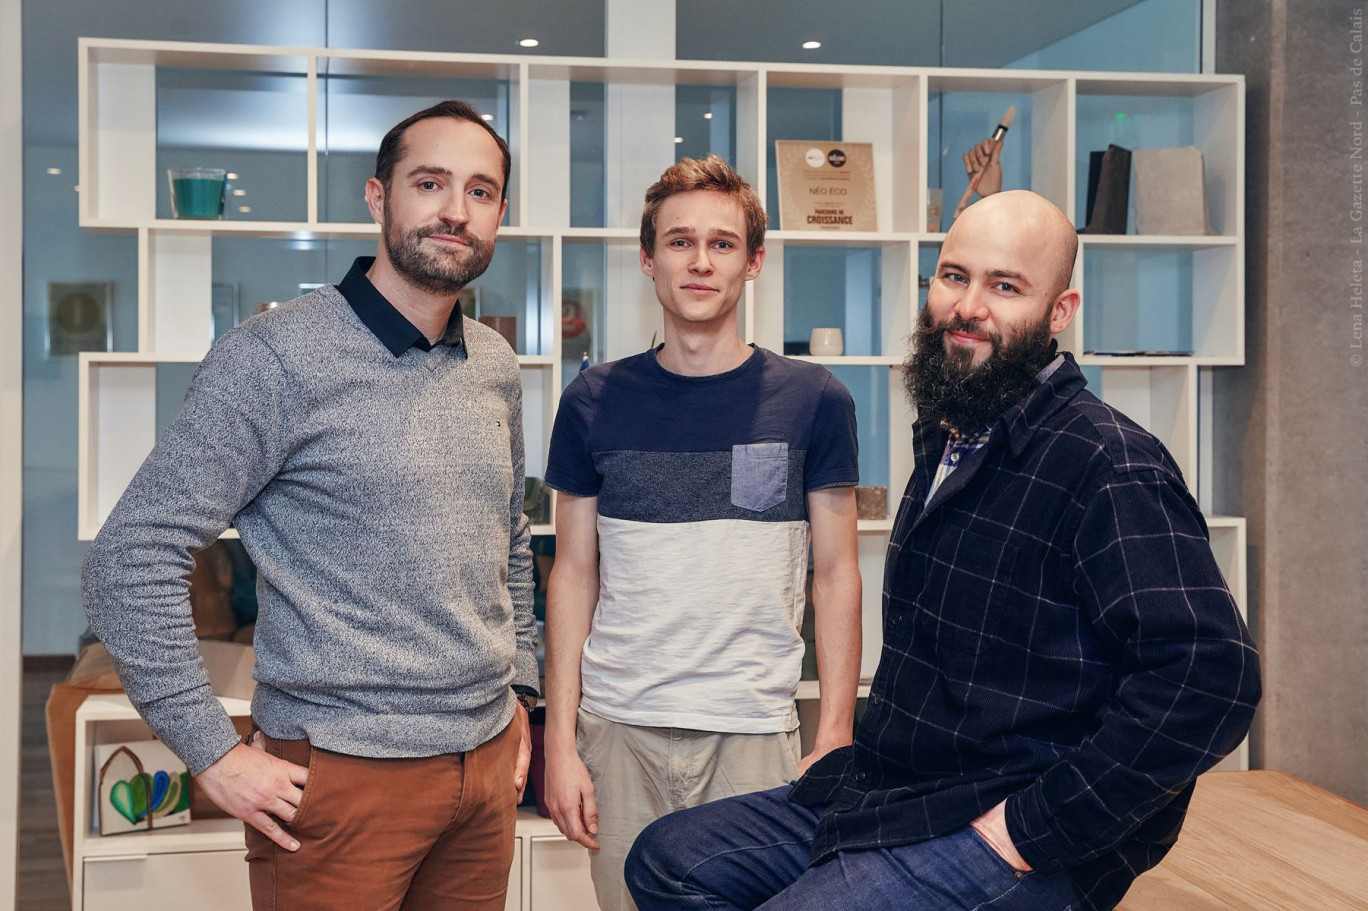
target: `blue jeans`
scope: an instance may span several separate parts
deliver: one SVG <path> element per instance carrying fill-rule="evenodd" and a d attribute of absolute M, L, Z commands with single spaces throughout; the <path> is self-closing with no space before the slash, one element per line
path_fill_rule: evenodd
<path fill-rule="evenodd" d="M 789 800 L 791 785 L 722 800 L 664 817 L 646 828 L 636 841 L 626 861 L 626 882 L 640 911 L 762 909 L 766 911 L 811 911 L 844 908 L 878 911 L 1071 911 L 1082 906 L 1077 892 L 1065 871 L 1018 873 L 969 827 L 925 842 L 886 849 L 846 851 L 813 868 L 807 868 L 818 814 Z"/>

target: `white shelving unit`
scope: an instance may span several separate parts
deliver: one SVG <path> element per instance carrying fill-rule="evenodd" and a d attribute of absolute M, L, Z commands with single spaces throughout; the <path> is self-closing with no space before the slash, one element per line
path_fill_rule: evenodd
<path fill-rule="evenodd" d="M 543 477 L 550 431 L 561 391 L 578 364 L 582 341 L 564 342 L 559 315 L 566 290 L 582 286 L 569 261 L 587 252 L 600 264 L 595 359 L 614 359 L 646 349 L 660 328 L 659 308 L 637 264 L 637 232 L 642 193 L 677 156 L 676 90 L 713 88 L 724 97 L 712 122 L 738 170 L 765 198 L 772 139 L 768 131 L 770 110 L 789 89 L 813 89 L 839 94 L 840 137 L 874 144 L 879 230 L 861 233 L 770 230 L 765 271 L 747 290 L 737 318 L 745 339 L 782 352 L 794 289 L 786 290 L 784 261 L 819 248 L 862 256 L 864 309 L 847 297 L 845 318 L 871 329 L 873 353 L 808 359 L 837 370 L 874 371 L 869 403 L 861 402 L 865 451 L 886 452 L 890 510 L 895 510 L 912 468 L 911 413 L 904 404 L 900 366 L 919 305 L 918 277 L 946 235 L 924 229 L 931 173 L 944 174 L 946 206 L 952 205 L 953 156 L 932 111 L 979 109 L 996 119 L 1009 97 L 1019 110 L 1009 147 L 1026 162 L 1022 181 L 1080 221 L 1088 151 L 1109 125 L 1098 112 L 1112 97 L 1134 102 L 1179 139 L 1149 144 L 1194 144 L 1203 151 L 1212 236 L 1082 236 L 1075 274 L 1086 303 L 1061 344 L 1102 377 L 1100 394 L 1156 434 L 1171 449 L 1200 502 L 1210 480 L 1198 472 L 1210 443 L 1198 436 L 1201 372 L 1244 363 L 1244 83 L 1240 76 L 953 69 L 475 55 L 86 39 L 79 43 L 80 224 L 88 230 L 137 234 L 139 351 L 82 355 L 80 365 L 79 535 L 92 538 L 155 440 L 157 366 L 197 362 L 211 344 L 215 243 L 248 239 L 366 241 L 379 235 L 373 223 L 329 220 L 328 104 L 414 97 L 404 115 L 429 102 L 407 86 L 414 80 L 473 80 L 497 97 L 495 123 L 513 150 L 509 214 L 498 240 L 527 247 L 529 264 L 520 340 L 528 475 Z M 291 166 L 303 174 L 293 220 L 180 221 L 158 216 L 158 78 L 175 69 L 259 82 L 233 89 L 234 112 L 286 85 L 303 124 L 295 123 Z M 1173 356 L 1087 355 L 1086 326 L 1119 308 L 1111 293 L 1089 298 L 1094 269 L 1136 256 L 1173 256 L 1192 352 Z M 509 908 L 593 907 L 582 849 L 562 840 L 544 819 L 519 818 L 519 850 Z M 604 114 L 601 227 L 576 225 L 575 130 L 584 86 L 600 92 Z M 891 517 L 859 522 L 864 598 L 864 678 L 872 676 L 880 651 L 880 587 Z M 1245 603 L 1244 519 L 1211 518 L 1213 545 L 1236 597 Z M 163 853 L 232 854 L 242 847 L 214 827 L 192 827 L 178 842 L 156 840 Z M 103 736 L 134 719 L 95 701 L 79 723 L 84 737 Z M 77 871 L 106 862 L 78 830 Z M 1138 281 L 1122 315 L 1123 323 L 1150 302 Z M 799 694 L 811 712 L 818 687 L 805 682 Z M 533 533 L 552 534 L 554 520 Z"/>

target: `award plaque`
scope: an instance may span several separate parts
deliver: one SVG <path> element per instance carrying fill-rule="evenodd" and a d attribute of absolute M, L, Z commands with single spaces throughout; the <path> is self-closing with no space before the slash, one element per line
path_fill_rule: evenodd
<path fill-rule="evenodd" d="M 820 142 L 777 140 L 775 144 L 780 203 L 780 228 L 787 230 L 839 231 L 877 231 L 877 216 L 872 143 Z"/>

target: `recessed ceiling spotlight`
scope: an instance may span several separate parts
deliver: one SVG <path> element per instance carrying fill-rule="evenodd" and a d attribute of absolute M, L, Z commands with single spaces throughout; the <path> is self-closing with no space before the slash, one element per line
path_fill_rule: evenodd
<path fill-rule="evenodd" d="M 811 40 L 803 43 L 801 48 L 808 50 L 813 50 L 821 48 L 823 44 L 819 41 Z"/>
<path fill-rule="evenodd" d="M 252 210 L 250 206 L 238 206 L 238 212 L 246 214 L 251 212 Z"/>
<path fill-rule="evenodd" d="M 48 175 L 62 175 L 62 169 L 58 167 L 50 167 L 45 170 Z"/>
<path fill-rule="evenodd" d="M 481 114 L 481 118 L 486 122 L 493 121 L 495 115 L 487 113 Z"/>
<path fill-rule="evenodd" d="M 525 38 L 518 41 L 519 46 L 526 48 L 533 48 L 539 46 L 539 40 L 534 38 Z"/>
<path fill-rule="evenodd" d="M 238 180 L 239 176 L 236 172 L 228 172 L 226 175 L 226 179 L 231 180 Z"/>
<path fill-rule="evenodd" d="M 676 136 L 673 141 L 677 144 L 684 142 L 684 138 L 680 136 Z"/>
<path fill-rule="evenodd" d="M 704 119 L 710 120 L 714 117 L 712 112 L 707 112 L 703 114 Z"/>
<path fill-rule="evenodd" d="M 234 189 L 232 192 L 233 196 L 240 197 L 247 195 L 247 191 L 244 189 Z"/>

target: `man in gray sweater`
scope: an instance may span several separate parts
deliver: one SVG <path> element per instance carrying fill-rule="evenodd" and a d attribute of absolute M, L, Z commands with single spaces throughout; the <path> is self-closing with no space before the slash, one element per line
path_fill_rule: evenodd
<path fill-rule="evenodd" d="M 254 908 L 503 908 L 513 845 L 515 807 L 524 785 L 529 754 L 528 718 L 538 687 L 528 522 L 522 514 L 524 465 L 518 358 L 497 333 L 461 315 L 456 294 L 487 268 L 507 199 L 510 150 L 471 107 L 446 101 L 398 124 L 383 140 L 365 199 L 383 230 L 376 257 L 358 259 L 346 278 L 253 318 L 216 342 L 200 366 L 181 415 L 162 437 L 103 526 L 86 559 L 82 587 L 87 615 L 113 657 L 129 697 L 159 738 L 182 758 L 207 796 L 245 823 Z M 213 541 L 232 523 L 259 572 L 253 737 L 244 745 L 213 695 L 197 653 L 185 580 L 195 551 Z"/>

